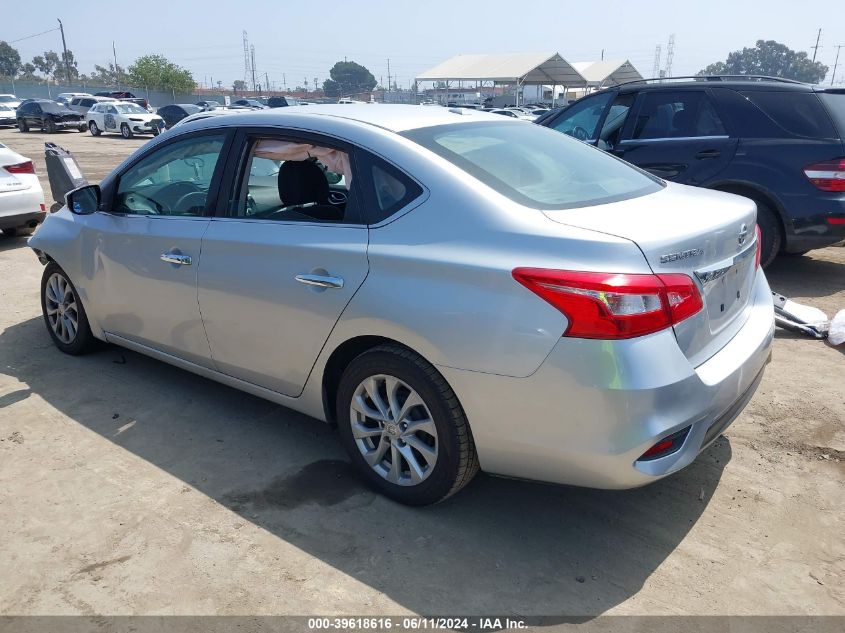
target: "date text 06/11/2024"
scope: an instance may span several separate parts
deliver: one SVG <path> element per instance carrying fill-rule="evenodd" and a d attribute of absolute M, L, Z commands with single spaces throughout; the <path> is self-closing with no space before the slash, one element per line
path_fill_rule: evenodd
<path fill-rule="evenodd" d="M 439 617 L 408 616 L 404 617 L 372 617 L 308 618 L 308 630 L 388 630 L 392 629 L 403 630 L 450 630 L 473 631 L 496 631 L 504 629 L 523 629 L 528 627 L 524 620 L 501 617 Z"/>

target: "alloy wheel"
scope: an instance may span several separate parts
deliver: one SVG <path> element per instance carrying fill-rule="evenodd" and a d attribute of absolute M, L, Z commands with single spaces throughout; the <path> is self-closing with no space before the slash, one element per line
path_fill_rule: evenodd
<path fill-rule="evenodd" d="M 59 273 L 53 273 L 48 279 L 45 292 L 45 308 L 49 324 L 57 338 L 63 343 L 70 344 L 75 340 L 79 326 L 79 314 L 76 299 L 71 286 L 67 279 Z"/>
<path fill-rule="evenodd" d="M 389 482 L 402 486 L 414 486 L 427 479 L 434 469 L 438 454 L 438 438 L 435 423 L 427 406 L 419 394 L 406 383 L 393 376 L 381 374 L 365 378 L 355 390 L 350 407 L 351 431 L 357 447 L 366 462 L 376 473 Z"/>

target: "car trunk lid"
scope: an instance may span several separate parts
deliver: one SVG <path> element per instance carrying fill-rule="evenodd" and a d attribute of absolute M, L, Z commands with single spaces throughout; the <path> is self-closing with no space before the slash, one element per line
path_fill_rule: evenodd
<path fill-rule="evenodd" d="M 554 221 L 629 239 L 636 243 L 655 273 L 680 273 L 688 275 L 697 283 L 705 307 L 697 314 L 675 325 L 674 329 L 681 349 L 695 366 L 710 358 L 735 335 L 749 314 L 749 300 L 756 275 L 755 252 L 756 204 L 752 201 L 738 196 L 672 184 L 657 193 L 621 202 L 578 209 L 544 211 Z"/>
<path fill-rule="evenodd" d="M 31 182 L 32 178 L 24 177 L 28 174 L 16 172 L 12 166 L 30 163 L 30 159 L 10 151 L 0 146 L 0 194 L 9 192 L 26 190 L 32 186 Z"/>

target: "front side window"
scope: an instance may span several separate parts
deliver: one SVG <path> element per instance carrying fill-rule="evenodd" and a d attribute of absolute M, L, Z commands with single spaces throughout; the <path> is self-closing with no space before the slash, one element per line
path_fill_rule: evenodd
<path fill-rule="evenodd" d="M 588 145 L 568 139 L 541 126 L 503 122 L 451 124 L 407 131 L 403 135 L 446 159 L 500 193 L 525 206 L 541 209 L 562 209 L 607 203 L 631 198 L 658 191 L 661 187 L 660 181 L 618 159 Z"/>
<path fill-rule="evenodd" d="M 597 127 L 607 105 L 614 95 L 613 91 L 597 95 L 586 97 L 573 104 L 558 118 L 549 126 L 553 129 L 583 141 L 596 138 Z"/>
<path fill-rule="evenodd" d="M 120 177 L 114 207 L 114 212 L 144 215 L 191 216 L 203 215 L 215 171 L 225 140 L 225 133 L 199 136 L 170 143 L 155 150 L 130 168 Z"/>
<path fill-rule="evenodd" d="M 682 91 L 674 92 L 650 91 L 645 94 L 637 116 L 632 138 L 637 139 L 654 139 L 685 138 L 709 136 L 723 136 L 727 134 L 724 126 L 707 95 L 702 91 Z"/>
<path fill-rule="evenodd" d="M 339 149 L 303 141 L 268 138 L 257 138 L 252 141 L 250 151 L 241 181 L 235 215 L 240 218 L 282 221 L 333 223 L 356 223 L 360 221 L 355 202 L 357 198 L 353 190 L 352 163 L 348 153 Z"/>

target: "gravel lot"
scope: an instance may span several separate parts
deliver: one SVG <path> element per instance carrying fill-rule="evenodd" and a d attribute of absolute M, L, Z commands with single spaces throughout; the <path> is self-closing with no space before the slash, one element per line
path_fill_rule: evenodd
<path fill-rule="evenodd" d="M 685 471 L 644 489 L 624 492 L 602 492 L 480 477 L 458 496 L 436 507 L 409 510 L 364 490 L 351 475 L 333 429 L 291 411 L 116 347 L 80 359 L 63 356 L 51 343 L 41 319 L 38 292 L 42 268 L 22 239 L 0 238 L 0 567 L 0 614 L 516 614 L 845 614 L 845 350 L 778 332 L 772 361 L 756 397 L 726 434 Z M 831 248 L 774 263 L 768 275 L 774 289 L 832 313 L 845 306 L 845 248 Z M 35 160 L 49 198 L 42 142 L 51 140 L 73 151 L 89 179 L 97 181 L 146 140 L 65 132 L 53 135 L 2 129 L 0 141 Z"/>

